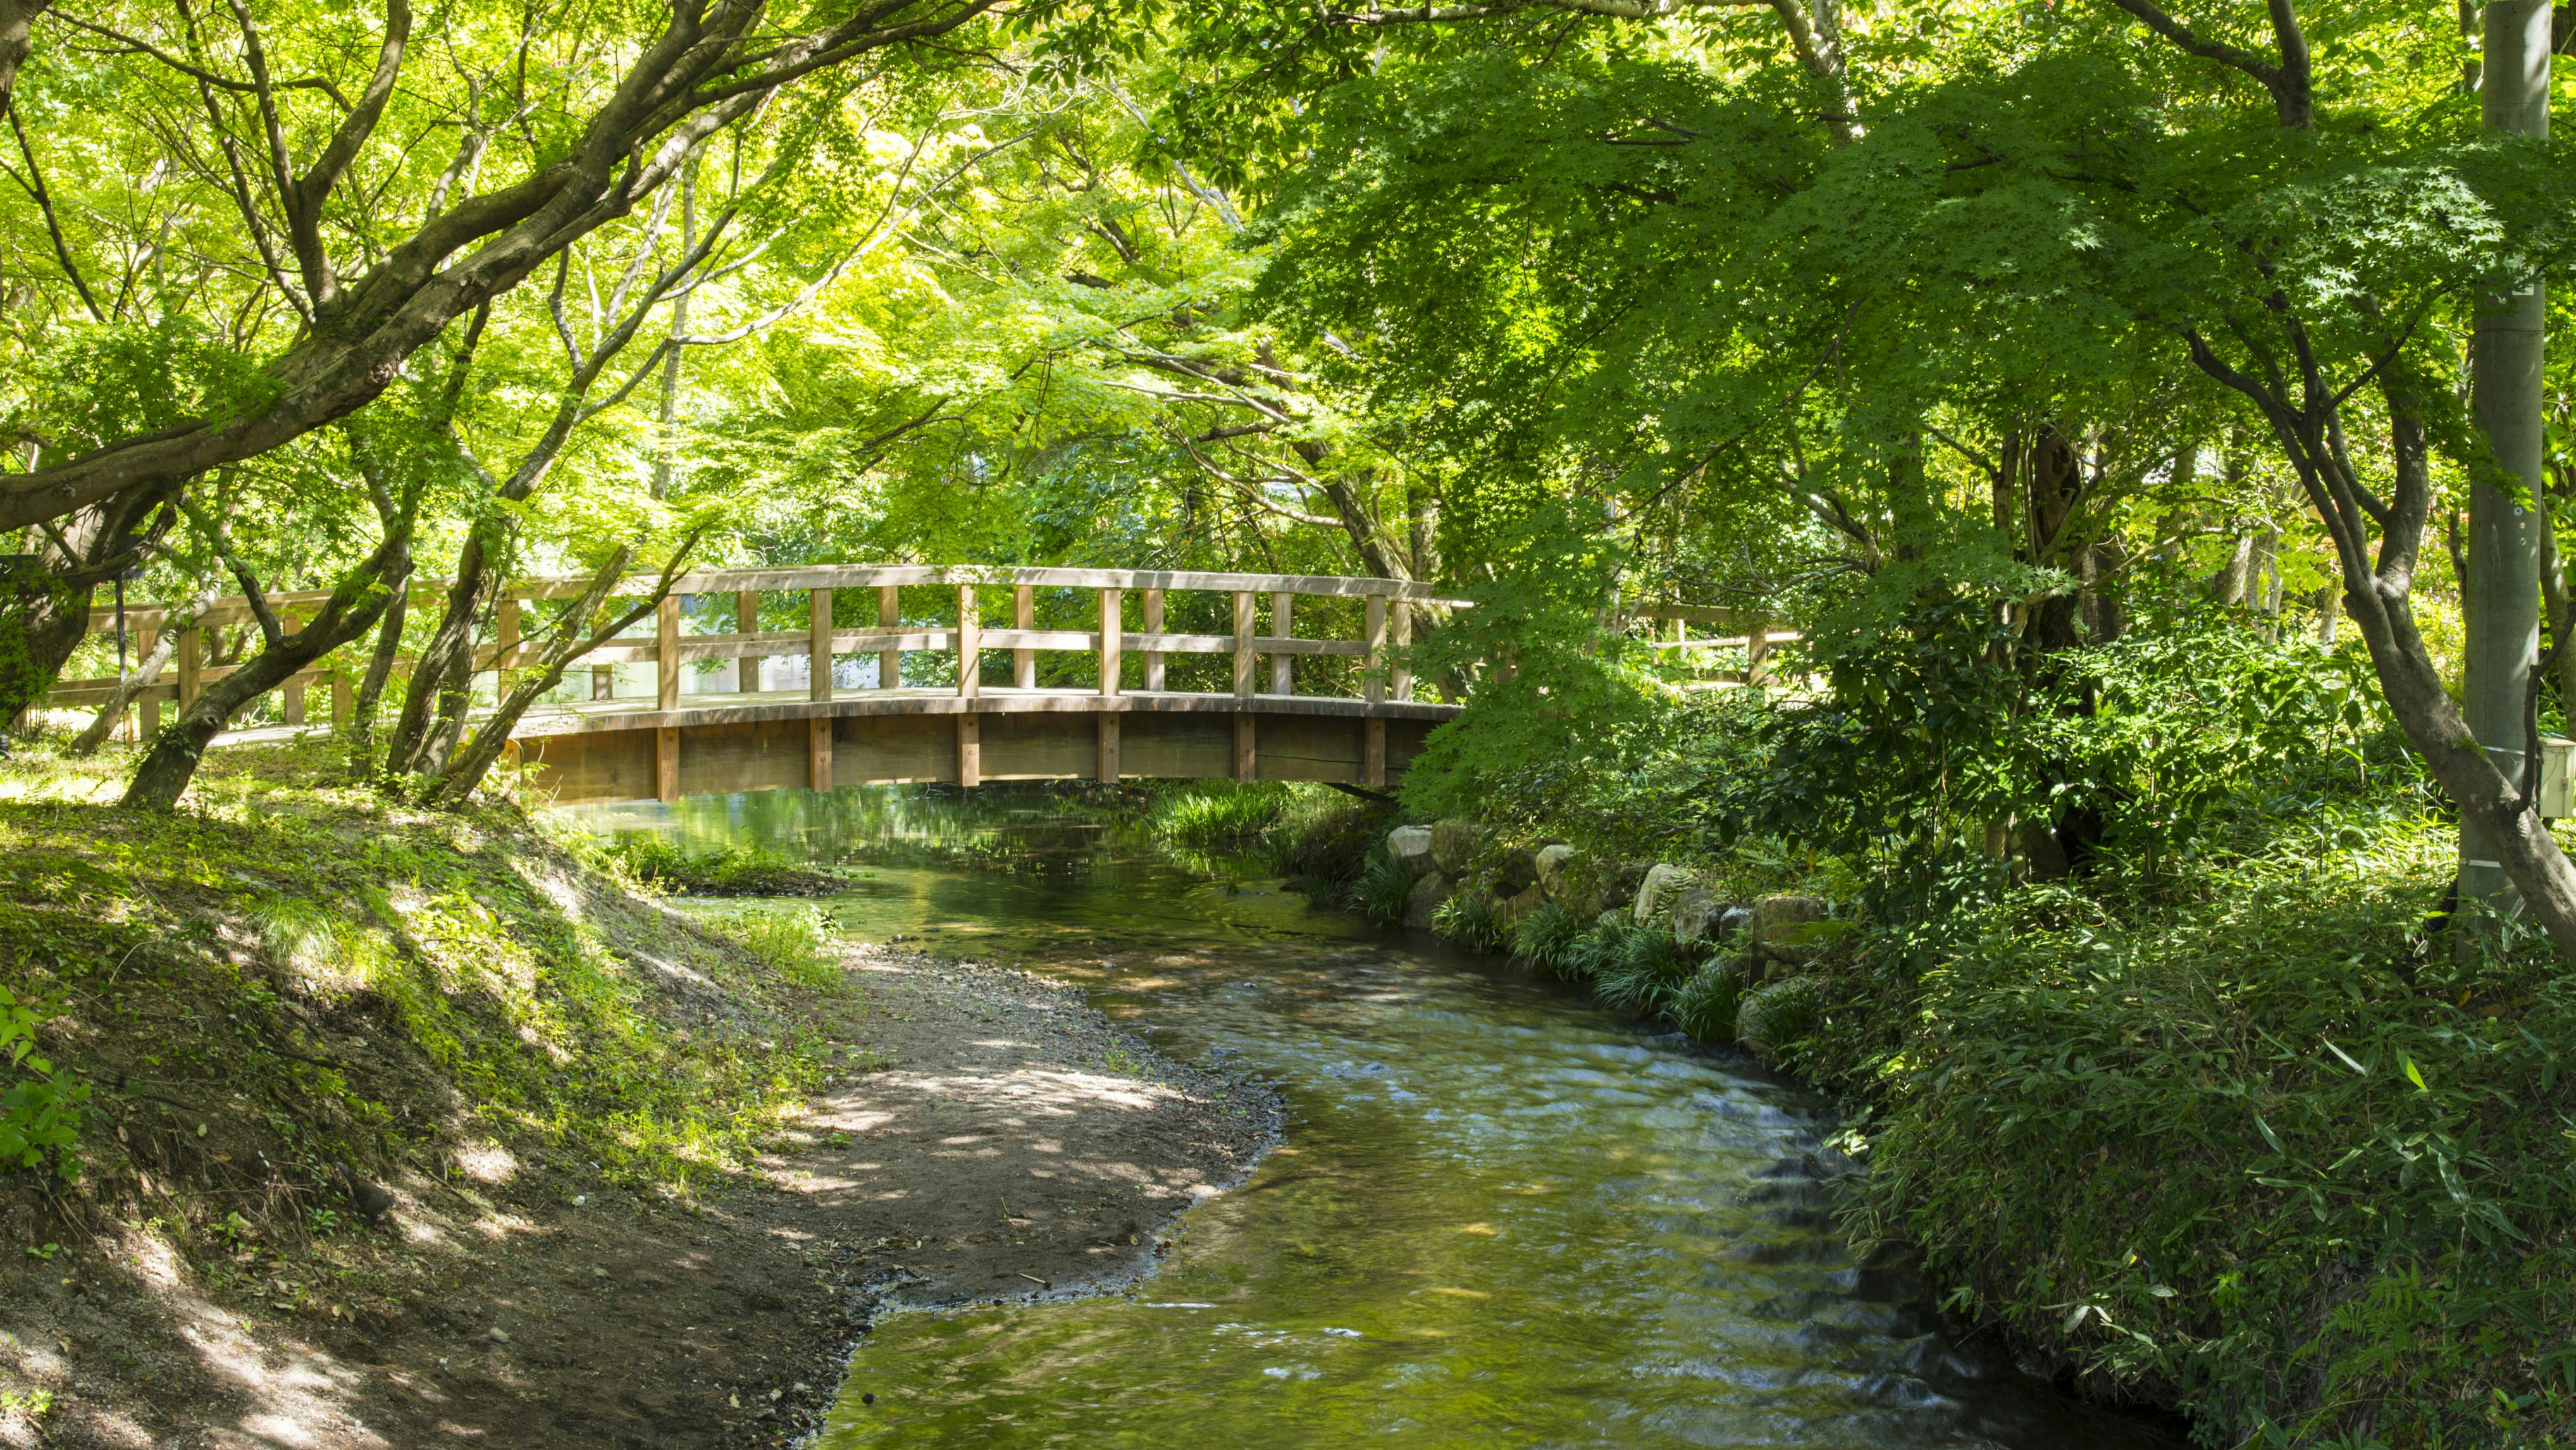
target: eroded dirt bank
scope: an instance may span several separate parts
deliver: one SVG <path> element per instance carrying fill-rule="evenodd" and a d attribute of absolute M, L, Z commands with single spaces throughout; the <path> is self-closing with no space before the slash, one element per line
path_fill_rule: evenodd
<path fill-rule="evenodd" d="M 582 1164 L 517 1162 L 497 1150 L 460 1155 L 443 1177 L 395 1175 L 385 1218 L 330 1256 L 283 1255 L 245 1239 L 227 1289 L 215 1292 L 131 1226 L 71 1224 L 53 1215 L 23 1175 L 0 1191 L 0 1354 L 49 1406 L 0 1411 L 0 1444 L 157 1447 L 738 1446 L 782 1443 L 809 1426 L 836 1386 L 848 1347 L 881 1303 L 1004 1298 L 1115 1277 L 1151 1263 L 1176 1211 L 1242 1176 L 1278 1129 L 1278 1103 L 1265 1089 L 1168 1061 L 1083 1006 L 1077 994 L 1023 974 L 859 947 L 843 963 L 861 991 L 824 998 L 814 1022 L 845 1060 L 749 1178 L 689 1204 L 609 1183 Z"/>

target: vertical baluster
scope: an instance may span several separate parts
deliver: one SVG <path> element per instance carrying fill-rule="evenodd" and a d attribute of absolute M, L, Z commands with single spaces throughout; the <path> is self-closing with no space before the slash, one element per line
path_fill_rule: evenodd
<path fill-rule="evenodd" d="M 137 738 L 138 742 L 148 742 L 161 726 L 161 705 L 159 699 L 146 691 L 147 696 L 138 703 Z M 145 628 L 137 632 L 138 658 L 149 655 L 156 646 L 158 630 Z"/>
<path fill-rule="evenodd" d="M 880 629 L 894 629 L 900 626 L 901 618 L 898 586 L 879 586 L 877 620 Z M 899 689 L 902 652 L 899 648 L 884 648 L 879 651 L 879 689 Z"/>
<path fill-rule="evenodd" d="M 816 702 L 828 702 L 833 696 L 834 593 L 828 586 L 809 591 L 809 635 L 808 639 L 810 699 Z"/>
<path fill-rule="evenodd" d="M 980 694 L 980 624 L 975 588 L 972 584 L 957 585 L 958 605 L 958 622 L 956 640 L 958 655 L 957 695 L 972 698 Z"/>
<path fill-rule="evenodd" d="M 1239 591 L 1234 593 L 1234 630 L 1233 689 L 1236 697 L 1248 699 L 1255 694 L 1254 596 L 1251 592 Z"/>
<path fill-rule="evenodd" d="M 678 708 L 680 691 L 679 624 L 680 601 L 678 595 L 666 593 L 659 602 L 656 613 L 656 654 L 657 710 L 670 711 Z"/>
<path fill-rule="evenodd" d="M 193 703 L 200 691 L 203 630 L 201 626 L 193 625 L 182 631 L 177 651 L 177 686 L 179 708 L 183 711 Z"/>
<path fill-rule="evenodd" d="M 1371 594 L 1366 598 L 1364 688 L 1365 700 L 1372 705 L 1382 703 L 1386 699 L 1387 687 L 1386 669 L 1387 601 L 1383 595 Z"/>
<path fill-rule="evenodd" d="M 1099 692 L 1104 697 L 1114 697 L 1120 693 L 1123 640 L 1123 593 L 1117 588 L 1104 588 L 1099 591 L 1100 627 L 1097 648 L 1100 674 Z"/>
<path fill-rule="evenodd" d="M 1159 588 L 1144 589 L 1142 631 L 1149 634 L 1158 634 L 1164 630 L 1164 591 Z M 1157 648 L 1144 652 L 1144 690 L 1158 692 L 1166 688 L 1165 653 Z"/>
<path fill-rule="evenodd" d="M 300 727 L 306 723 L 306 683 L 299 673 L 280 686 L 282 723 L 291 727 Z M 303 626 L 302 619 L 285 619 L 280 621 L 282 630 L 289 635 L 299 632 Z"/>
<path fill-rule="evenodd" d="M 1036 650 L 1023 646 L 1013 649 L 1014 686 L 1027 691 L 1036 687 Z M 1022 584 L 1014 588 L 1014 627 L 1025 632 L 1034 628 L 1033 586 Z"/>
<path fill-rule="evenodd" d="M 758 693 L 764 689 L 764 658 L 756 655 L 737 656 L 735 667 L 735 691 L 745 693 Z M 744 590 L 736 594 L 736 633 L 748 635 L 759 633 L 759 591 Z"/>
<path fill-rule="evenodd" d="M 1391 602 L 1392 647 L 1397 656 L 1390 668 L 1391 697 L 1400 703 L 1413 700 L 1413 673 L 1404 653 L 1412 642 L 1412 610 L 1409 601 L 1398 599 Z"/>
<path fill-rule="evenodd" d="M 1272 595 L 1272 637 L 1283 641 L 1294 635 L 1293 621 L 1294 595 L 1287 591 L 1274 591 Z M 1279 695 L 1293 695 L 1293 674 L 1294 656 L 1279 653 L 1271 658 L 1271 693 Z"/>

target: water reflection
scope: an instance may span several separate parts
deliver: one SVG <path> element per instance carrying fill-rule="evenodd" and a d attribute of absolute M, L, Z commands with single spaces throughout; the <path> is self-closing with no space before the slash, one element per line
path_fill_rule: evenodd
<path fill-rule="evenodd" d="M 1821 1122 L 1814 1100 L 1729 1058 L 1699 1052 L 1506 967 L 1375 932 L 1254 879 L 1214 877 L 1157 859 L 1113 803 L 1023 793 L 992 799 L 882 790 L 686 802 L 671 812 L 591 813 L 594 824 L 662 824 L 698 844 L 754 839 L 822 863 L 864 863 L 870 874 L 826 905 L 856 935 L 920 939 L 932 949 L 1021 960 L 1084 983 L 1099 1003 L 1168 1047 L 1282 1080 L 1293 1112 L 1287 1142 L 1243 1188 L 1198 1209 L 1164 1270 L 1126 1294 L 1067 1303 L 897 1316 L 880 1325 L 856 1358 L 824 1446 L 1315 1447 L 1368 1442 L 1400 1446 L 2161 1446 L 2179 1443 L 2149 1427 L 2087 1411 L 1933 1334 L 1910 1283 L 1863 1272 L 1833 1234 L 1826 1191 L 1801 1167 Z M 1009 873 L 957 864 L 1009 858 Z"/>

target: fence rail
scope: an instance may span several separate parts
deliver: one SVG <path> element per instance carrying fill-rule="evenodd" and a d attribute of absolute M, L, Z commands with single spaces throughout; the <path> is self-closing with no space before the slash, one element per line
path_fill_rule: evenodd
<path fill-rule="evenodd" d="M 1361 661 L 1361 697 L 1370 705 L 1411 702 L 1414 682 L 1405 658 L 1416 608 L 1454 609 L 1469 603 L 1417 582 L 1364 577 L 1026 567 L 834 565 L 689 573 L 676 579 L 655 613 L 652 637 L 612 641 L 580 658 L 592 668 L 593 701 L 614 700 L 613 666 L 651 663 L 655 668 L 654 711 L 679 709 L 683 664 L 735 661 L 735 696 L 793 694 L 765 689 L 756 660 L 802 656 L 807 664 L 806 696 L 815 703 L 835 699 L 834 659 L 845 655 L 878 656 L 878 691 L 901 690 L 901 655 L 923 651 L 957 655 L 954 694 L 971 699 L 985 691 L 981 662 L 987 650 L 1011 652 L 1013 691 L 1035 691 L 1040 653 L 1080 653 L 1097 659 L 1099 696 L 1120 695 L 1127 656 L 1138 656 L 1144 693 L 1166 692 L 1168 656 L 1232 656 L 1232 696 L 1293 695 L 1297 658 L 1349 658 Z M 180 634 L 171 675 L 136 694 L 143 731 L 155 730 L 164 703 L 184 705 L 234 667 L 205 661 L 205 632 L 255 619 L 247 599 L 221 599 Z M 535 662 L 541 647 L 521 633 L 528 604 L 579 597 L 592 581 L 583 575 L 508 580 L 496 590 L 491 640 L 476 649 L 476 671 L 506 671 Z M 299 674 L 280 687 L 285 724 L 303 725 L 307 688 L 329 686 L 334 724 L 345 723 L 353 706 L 350 671 L 323 665 Z M 1224 634 L 1167 631 L 1167 596 L 1175 591 L 1230 594 L 1232 631 Z M 1295 633 L 1299 597 L 1359 601 L 1363 612 L 1362 638 L 1319 638 Z M 1035 628 L 1035 593 L 1041 589 L 1096 590 L 1098 625 L 1088 629 Z M 682 597 L 736 596 L 733 632 L 689 635 L 682 628 Z M 954 590 L 953 623 L 906 623 L 899 591 L 926 587 Z M 806 629 L 760 630 L 762 595 L 806 593 Z M 131 607 L 120 618 L 140 654 L 148 654 L 171 613 L 162 607 Z M 877 625 L 851 628 L 835 621 L 839 590 L 876 590 Z M 54 705 L 99 705 L 112 698 L 118 680 L 63 681 L 50 695 Z M 330 596 L 325 590 L 273 593 L 268 602 L 288 628 Z M 985 627 L 979 590 L 1011 591 L 1013 624 Z M 661 581 L 640 575 L 613 586 L 610 599 L 649 596 Z M 90 631 L 104 635 L 120 629 L 117 610 L 93 609 Z M 409 592 L 428 603 L 449 588 L 445 581 L 414 579 Z M 1128 595 L 1135 595 L 1141 629 L 1128 628 Z"/>

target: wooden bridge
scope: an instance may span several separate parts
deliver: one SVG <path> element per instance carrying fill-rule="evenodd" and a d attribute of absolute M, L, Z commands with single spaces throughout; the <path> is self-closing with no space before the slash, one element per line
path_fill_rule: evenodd
<path fill-rule="evenodd" d="M 1424 584 L 1375 578 L 1043 568 L 817 567 L 690 573 L 660 602 L 651 636 L 624 639 L 589 653 L 590 698 L 539 705 L 512 732 L 533 794 L 564 804 L 880 783 L 1143 777 L 1321 781 L 1380 788 L 1399 778 L 1431 729 L 1459 712 L 1457 704 L 1417 702 L 1407 652 L 1416 607 L 1463 607 Z M 252 619 L 246 600 L 222 600 L 179 636 L 171 679 L 136 696 L 143 732 L 154 731 L 164 702 L 186 702 L 230 666 L 208 660 L 208 634 Z M 504 674 L 536 657 L 521 635 L 522 616 L 583 593 L 583 578 L 538 578 L 503 585 L 476 667 Z M 350 718 L 357 665 L 333 656 L 278 691 L 282 725 L 305 728 L 307 688 L 329 688 L 335 727 Z M 127 631 L 148 651 L 164 610 L 93 611 L 93 633 Z M 102 705 L 117 682 L 111 679 L 64 682 L 51 697 L 56 706 Z M 652 696 L 618 694 L 617 666 L 651 665 Z M 689 631 L 712 597 L 731 599 L 727 631 Z M 271 596 L 283 621 L 326 597 L 315 591 Z M 1078 610 L 1081 628 L 1037 628 L 1040 597 L 1054 616 Z M 617 586 L 623 597 L 649 597 L 657 581 L 636 578 Z M 1344 638 L 1296 633 L 1306 621 L 1339 627 Z M 802 595 L 802 628 L 764 629 L 764 621 L 793 617 Z M 444 585 L 416 580 L 413 589 L 430 608 Z M 1166 629 L 1167 614 L 1203 622 L 1199 631 Z M 986 623 L 1008 596 L 1010 624 Z M 1010 683 L 987 681 L 1007 654 Z M 862 685 L 836 685 L 842 661 Z"/>

